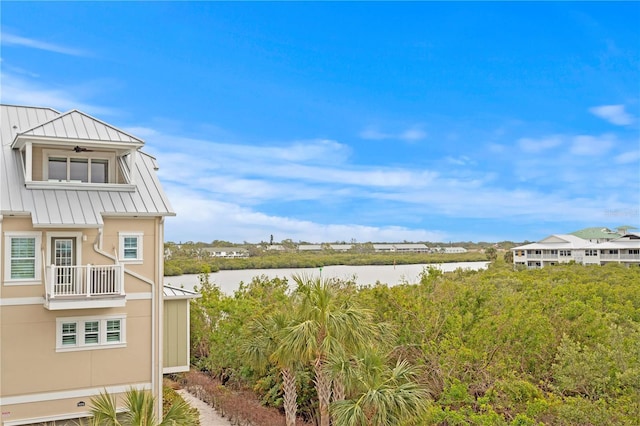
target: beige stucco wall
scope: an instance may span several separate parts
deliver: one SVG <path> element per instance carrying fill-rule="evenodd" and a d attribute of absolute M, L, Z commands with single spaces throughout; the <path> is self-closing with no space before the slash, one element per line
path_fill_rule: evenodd
<path fill-rule="evenodd" d="M 154 218 L 105 218 L 101 240 L 100 249 L 113 258 L 119 250 L 119 232 L 143 232 L 143 262 L 139 264 L 124 262 L 125 268 L 145 277 L 151 280 L 157 281 L 158 258 L 156 245 L 158 221 Z M 62 235 L 66 234 L 74 236 L 79 232 L 82 236 L 77 243 L 81 245 L 81 264 L 106 265 L 115 264 L 112 259 L 99 253 L 94 250 L 94 245 L 98 236 L 98 228 L 65 229 L 57 228 L 33 228 L 31 218 L 27 216 L 5 216 L 2 225 L 3 234 L 0 243 L 2 247 L 2 253 L 6 253 L 4 232 L 27 231 L 36 231 L 42 233 L 42 248 L 46 264 L 50 263 L 50 254 L 47 254 L 48 235 Z M 42 296 L 44 292 L 44 286 L 22 285 L 4 285 L 1 293 L 2 297 L 29 297 Z M 125 292 L 149 292 L 149 284 L 141 284 L 140 280 L 131 279 L 130 275 L 125 274 Z M 5 283 L 4 259 L 3 257 L 0 270 L 0 283 Z M 46 274 L 42 271 L 43 280 Z"/>
<path fill-rule="evenodd" d="M 188 326 L 189 316 L 189 303 L 188 299 L 168 300 L 164 300 L 164 325 L 163 329 L 164 335 L 164 347 L 163 368 L 176 367 L 189 367 L 189 362 L 188 350 L 189 346 L 189 330 Z"/>
<path fill-rule="evenodd" d="M 125 306 L 119 308 L 79 309 L 50 311 L 44 307 L 45 280 L 46 274 L 42 271 L 42 282 L 34 285 L 9 285 L 5 282 L 4 259 L 6 252 L 4 233 L 15 231 L 42 231 L 42 248 L 46 253 L 48 232 L 63 233 L 67 232 L 80 233 L 81 264 L 112 265 L 113 260 L 95 251 L 94 244 L 99 234 L 96 228 L 74 229 L 33 229 L 30 217 L 4 216 L 1 226 L 0 245 L 0 346 L 0 398 L 23 399 L 28 403 L 2 404 L 0 424 L 25 418 L 38 418 L 86 412 L 91 399 L 89 395 L 108 387 L 155 383 L 154 392 L 158 392 L 160 366 L 152 367 L 154 358 L 156 365 L 160 359 L 159 348 L 161 342 L 160 327 L 152 328 L 152 285 L 148 281 L 159 283 L 159 271 L 162 265 L 157 262 L 162 249 L 157 246 L 162 237 L 162 224 L 158 218 L 105 218 L 100 249 L 114 256 L 119 244 L 119 232 L 143 232 L 143 264 L 125 264 L 125 269 L 140 275 L 143 279 L 124 273 L 124 286 L 127 299 Z M 64 317 L 103 317 L 108 315 L 124 315 L 126 319 L 126 347 L 56 352 L 56 319 Z M 160 284 L 155 284 L 155 294 L 161 296 Z M 79 397 L 63 398 L 70 391 Z M 152 339 L 155 343 L 156 356 L 152 356 Z M 79 401 L 85 401 L 86 407 L 76 407 Z M 155 308 L 158 314 L 160 304 L 156 301 Z"/>

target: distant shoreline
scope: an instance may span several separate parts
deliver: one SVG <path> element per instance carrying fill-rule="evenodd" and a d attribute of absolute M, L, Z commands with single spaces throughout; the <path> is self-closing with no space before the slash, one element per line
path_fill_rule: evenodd
<path fill-rule="evenodd" d="M 290 281 L 293 275 L 305 275 L 313 278 L 317 277 L 331 279 L 350 280 L 361 286 L 383 284 L 391 286 L 401 284 L 415 284 L 419 282 L 420 276 L 426 268 L 434 267 L 445 272 L 451 272 L 457 269 L 478 270 L 485 269 L 490 262 L 486 261 L 477 261 L 475 262 L 455 262 L 436 264 L 431 263 L 423 264 L 387 265 L 335 265 L 311 268 L 283 268 L 261 269 L 226 270 L 208 274 L 209 281 L 217 286 L 225 293 L 231 295 L 239 288 L 240 282 L 249 283 L 256 277 L 279 278 L 284 278 Z M 190 274 L 164 278 L 164 284 L 180 288 L 191 290 L 200 285 L 199 278 L 200 274 Z"/>

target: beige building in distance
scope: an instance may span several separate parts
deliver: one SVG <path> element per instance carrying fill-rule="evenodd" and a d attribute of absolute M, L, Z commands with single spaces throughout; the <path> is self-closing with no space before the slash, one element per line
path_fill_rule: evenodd
<path fill-rule="evenodd" d="M 189 300 L 198 295 L 182 290 L 163 286 L 164 218 L 175 215 L 156 175 L 157 165 L 155 159 L 141 151 L 144 141 L 77 110 L 61 113 L 52 109 L 1 105 L 0 196 L 0 424 L 6 426 L 34 424 L 66 424 L 88 415 L 91 398 L 103 391 L 119 396 L 132 387 L 150 390 L 158 401 L 162 401 L 162 373 L 189 370 Z"/>

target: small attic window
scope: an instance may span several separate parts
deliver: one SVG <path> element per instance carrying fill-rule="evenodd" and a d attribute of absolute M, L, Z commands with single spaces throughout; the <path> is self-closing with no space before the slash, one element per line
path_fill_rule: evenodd
<path fill-rule="evenodd" d="M 109 183 L 110 176 L 112 176 L 115 159 L 114 155 L 108 155 L 109 158 L 93 158 L 92 156 L 79 154 L 67 155 L 58 152 L 50 152 L 46 157 L 47 159 L 44 168 L 45 179 L 51 181 L 67 182 L 96 183 L 102 184 Z"/>

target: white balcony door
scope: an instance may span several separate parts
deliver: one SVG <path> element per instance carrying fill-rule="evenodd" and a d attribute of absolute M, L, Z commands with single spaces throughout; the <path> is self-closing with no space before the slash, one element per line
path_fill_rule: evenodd
<path fill-rule="evenodd" d="M 76 251 L 75 246 L 75 238 L 53 237 L 51 241 L 52 243 L 52 264 L 56 266 L 55 282 L 56 292 L 60 294 L 73 294 L 78 290 L 76 287 L 76 272 L 74 267 L 76 263 L 75 255 Z"/>

